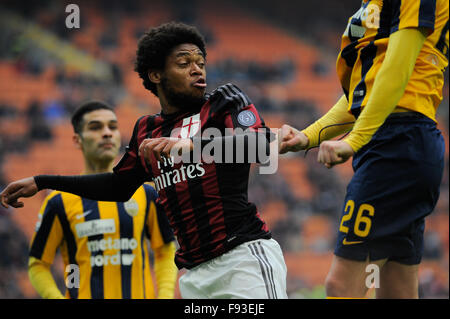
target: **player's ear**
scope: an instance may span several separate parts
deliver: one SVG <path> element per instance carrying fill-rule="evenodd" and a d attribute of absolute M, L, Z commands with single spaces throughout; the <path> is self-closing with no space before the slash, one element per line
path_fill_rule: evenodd
<path fill-rule="evenodd" d="M 75 133 L 72 138 L 74 144 L 76 148 L 81 150 L 82 148 L 82 137 L 77 133 Z"/>
<path fill-rule="evenodd" d="M 161 81 L 162 72 L 157 70 L 149 70 L 148 72 L 148 76 L 150 81 L 156 84 L 159 84 Z"/>

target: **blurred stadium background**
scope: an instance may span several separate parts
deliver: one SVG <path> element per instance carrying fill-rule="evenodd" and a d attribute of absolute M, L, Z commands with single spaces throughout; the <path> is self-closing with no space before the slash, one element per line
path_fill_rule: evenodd
<path fill-rule="evenodd" d="M 93 98 L 105 100 L 115 107 L 123 137 L 123 145 L 127 144 L 135 120 L 141 115 L 160 112 L 157 100 L 144 88 L 133 68 L 137 40 L 147 28 L 172 20 L 195 24 L 206 36 L 208 52 L 208 86 L 213 89 L 219 83 L 234 82 L 247 93 L 261 112 L 268 126 L 277 129 L 285 122 L 301 129 L 325 112 L 338 98 L 341 92 L 334 66 L 340 43 L 340 36 L 346 25 L 347 19 L 359 6 L 360 0 L 283 1 L 260 0 L 234 1 L 203 0 L 193 1 L 174 0 L 124 1 L 74 1 L 81 10 L 81 28 L 68 30 L 65 25 L 67 1 L 34 1 L 0 0 L 0 190 L 13 180 L 37 174 L 78 174 L 82 168 L 82 158 L 71 142 L 72 130 L 69 120 L 71 113 L 80 102 Z M 350 163 L 328 170 L 315 162 L 317 151 L 312 150 L 306 157 L 301 153 L 280 158 L 278 174 L 260 177 L 253 169 L 249 189 L 250 199 L 255 202 L 283 249 L 288 267 L 288 293 L 290 298 L 321 298 L 325 296 L 323 284 L 332 256 L 339 214 L 347 183 L 352 174 Z M 0 298 L 38 298 L 27 276 L 28 244 L 36 223 L 38 210 L 46 193 L 42 191 L 32 199 L 25 199 L 25 209 L 0 211 Z M 420 298 L 449 298 L 448 127 L 448 80 L 444 90 L 444 100 L 438 112 L 439 125 L 447 141 L 445 174 L 442 183 L 442 193 L 435 212 L 427 219 L 423 262 L 420 267 Z M 54 266 L 61 289 L 63 288 L 61 258 Z"/>

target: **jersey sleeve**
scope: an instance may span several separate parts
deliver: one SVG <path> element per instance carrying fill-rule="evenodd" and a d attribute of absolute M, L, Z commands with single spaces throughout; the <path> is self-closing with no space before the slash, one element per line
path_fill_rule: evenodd
<path fill-rule="evenodd" d="M 65 299 L 58 288 L 58 287 L 51 272 L 51 266 L 44 262 L 31 256 L 29 260 L 28 272 L 30 281 L 36 290 L 42 298 L 47 299 Z"/>
<path fill-rule="evenodd" d="M 53 264 L 54 257 L 57 250 L 63 240 L 63 232 L 61 224 L 58 217 L 58 212 L 64 212 L 64 208 L 60 193 L 52 192 L 45 200 L 39 212 L 36 228 L 32 238 L 29 255 L 45 262 L 49 264 Z"/>
<path fill-rule="evenodd" d="M 147 210 L 146 229 L 146 234 L 150 241 L 152 249 L 158 248 L 174 240 L 174 235 L 162 205 L 157 202 L 158 195 L 155 189 L 151 186 L 145 183 L 143 186 L 146 194 L 148 211 Z"/>
<path fill-rule="evenodd" d="M 309 141 L 308 148 L 318 147 L 321 141 L 329 140 L 342 134 L 347 132 L 352 129 L 355 119 L 353 115 L 348 112 L 348 101 L 345 95 L 342 95 L 338 101 L 326 114 L 302 131 L 307 136 Z"/>
<path fill-rule="evenodd" d="M 427 28 L 430 35 L 434 31 L 436 6 L 436 0 L 419 0 L 415 1 L 395 0 L 391 0 L 392 10 L 392 15 L 391 34 L 399 30 L 407 28 Z"/>
<path fill-rule="evenodd" d="M 138 138 L 139 131 L 144 127 L 142 124 L 148 116 L 144 116 L 139 118 L 136 123 L 134 127 L 132 136 L 128 145 L 125 150 L 125 153 L 121 159 L 118 163 L 113 169 L 114 173 L 121 173 L 130 171 L 134 171 L 138 174 L 145 174 L 145 169 L 143 166 L 138 154 L 139 145 Z"/>
<path fill-rule="evenodd" d="M 273 141 L 274 137 L 269 128 L 266 127 L 264 120 L 257 110 L 255 106 L 247 95 L 234 84 L 229 83 L 219 87 L 214 91 L 212 92 L 209 100 L 211 107 L 210 115 L 218 125 L 224 127 L 227 129 L 237 129 L 239 128 L 245 131 L 257 131 L 266 134 L 269 141 Z"/>
<path fill-rule="evenodd" d="M 210 113 L 212 118 L 217 122 L 222 122 L 226 128 L 235 128 L 240 127 L 244 129 L 251 128 L 258 128 L 264 125 L 263 121 L 252 102 L 247 95 L 236 86 L 234 84 L 228 83 L 217 88 L 211 95 L 210 99 L 211 109 Z"/>

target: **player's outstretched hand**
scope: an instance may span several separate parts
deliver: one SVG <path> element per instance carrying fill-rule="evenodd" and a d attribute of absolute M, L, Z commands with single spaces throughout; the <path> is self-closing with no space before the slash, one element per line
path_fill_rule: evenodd
<path fill-rule="evenodd" d="M 150 163 L 152 154 L 154 155 L 157 161 L 161 161 L 162 156 L 168 158 L 175 155 L 181 155 L 182 151 L 188 149 L 192 150 L 193 145 L 191 139 L 185 139 L 169 137 L 162 137 L 156 138 L 144 139 L 139 147 L 138 154 L 140 156 L 142 155 L 147 163 Z"/>
<path fill-rule="evenodd" d="M 279 153 L 282 154 L 289 152 L 295 152 L 306 149 L 309 143 L 309 139 L 305 134 L 290 126 L 286 124 L 284 124 L 279 131 L 278 135 L 279 143 Z"/>
<path fill-rule="evenodd" d="M 343 141 L 323 141 L 320 145 L 318 156 L 318 162 L 322 163 L 328 168 L 330 168 L 337 164 L 343 163 L 349 159 L 355 153 L 351 147 L 347 142 Z"/>
<path fill-rule="evenodd" d="M 24 197 L 30 197 L 34 195 L 38 192 L 38 188 L 33 177 L 30 177 L 23 179 L 10 183 L 0 194 L 0 202 L 3 207 L 8 208 L 9 205 L 15 208 L 19 208 L 24 206 L 23 202 L 18 201 L 19 198 Z"/>

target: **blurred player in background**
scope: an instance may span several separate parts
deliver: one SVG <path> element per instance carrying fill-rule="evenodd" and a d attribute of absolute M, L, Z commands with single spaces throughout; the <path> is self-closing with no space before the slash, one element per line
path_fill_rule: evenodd
<path fill-rule="evenodd" d="M 443 74 L 448 64 L 449 26 L 449 5 L 447 0 L 393 1 L 370 1 L 364 0 L 360 10 L 351 17 L 342 39 L 342 48 L 337 61 L 337 71 L 345 93 L 328 113 L 304 130 L 299 131 L 287 125 L 283 126 L 280 135 L 280 153 L 320 146 L 317 160 L 330 168 L 334 165 L 342 163 L 353 156 L 354 175 L 348 186 L 342 213 L 334 258 L 326 282 L 327 296 L 332 297 L 364 297 L 368 288 L 366 282 L 368 264 L 376 264 L 380 270 L 379 289 L 375 290 L 378 298 L 418 298 L 418 266 L 421 261 L 423 247 L 424 217 L 432 212 L 438 199 L 444 164 L 444 140 L 436 126 L 436 110 L 442 100 Z M 351 133 L 344 139 L 336 141 L 326 141 L 352 129 Z"/>
<path fill-rule="evenodd" d="M 44 298 L 64 298 L 54 280 L 50 270 L 56 251 L 60 248 L 66 268 L 69 264 L 79 268 L 69 272 L 79 278 L 66 279 L 67 285 L 75 286 L 79 282 L 79 289 L 68 286 L 65 298 L 91 298 L 95 299 L 110 298 L 118 299 L 141 298 L 173 298 L 177 272 L 174 262 L 175 247 L 173 233 L 169 226 L 165 213 L 156 208 L 157 192 L 149 185 L 145 184 L 138 188 L 130 200 L 123 202 L 104 202 L 91 200 L 66 192 L 54 191 L 47 196 L 39 214 L 39 220 L 31 243 L 29 263 L 29 277 L 37 292 Z M 91 101 L 84 104 L 77 109 L 72 118 L 75 146 L 83 152 L 84 164 L 83 175 L 112 171 L 114 161 L 118 154 L 121 142 L 116 115 L 110 107 L 99 101 Z M 154 270 L 156 278 L 157 293 L 155 295 L 150 266 L 147 238 L 149 239 L 154 253 Z M 69 274 L 66 269 L 65 278 Z"/>
<path fill-rule="evenodd" d="M 179 280 L 182 298 L 287 298 L 286 287 L 286 267 L 280 246 L 272 237 L 266 224 L 260 217 L 256 206 L 248 201 L 247 188 L 252 157 L 263 164 L 267 158 L 244 156 L 242 163 L 236 160 L 238 153 L 257 152 L 248 141 L 253 138 L 266 152 L 272 137 L 255 107 L 247 96 L 233 84 L 226 84 L 206 95 L 206 50 L 203 38 L 196 28 L 180 23 L 168 23 L 149 30 L 139 41 L 135 69 L 143 80 L 143 85 L 160 99 L 161 113 L 142 117 L 137 122 L 126 153 L 112 173 L 83 176 L 40 176 L 11 183 L 1 194 L 2 205 L 22 208 L 23 203 L 16 201 L 20 197 L 33 195 L 39 190 L 47 188 L 68 191 L 84 197 L 108 201 L 127 200 L 140 184 L 146 181 L 154 180 L 159 196 L 158 200 L 164 208 L 180 245 L 175 258 L 177 267 L 189 269 Z M 203 161 L 175 163 L 174 157 L 170 156 L 172 149 L 184 144 L 190 151 L 197 142 L 203 147 L 212 143 L 222 150 L 231 145 L 232 163 L 216 162 L 208 163 Z M 222 133 L 221 137 L 203 139 L 202 131 L 213 128 Z M 226 129 L 248 129 L 248 134 L 224 136 Z M 178 131 L 177 136 L 171 138 L 173 129 Z M 242 144 L 245 149 L 237 149 Z"/>

